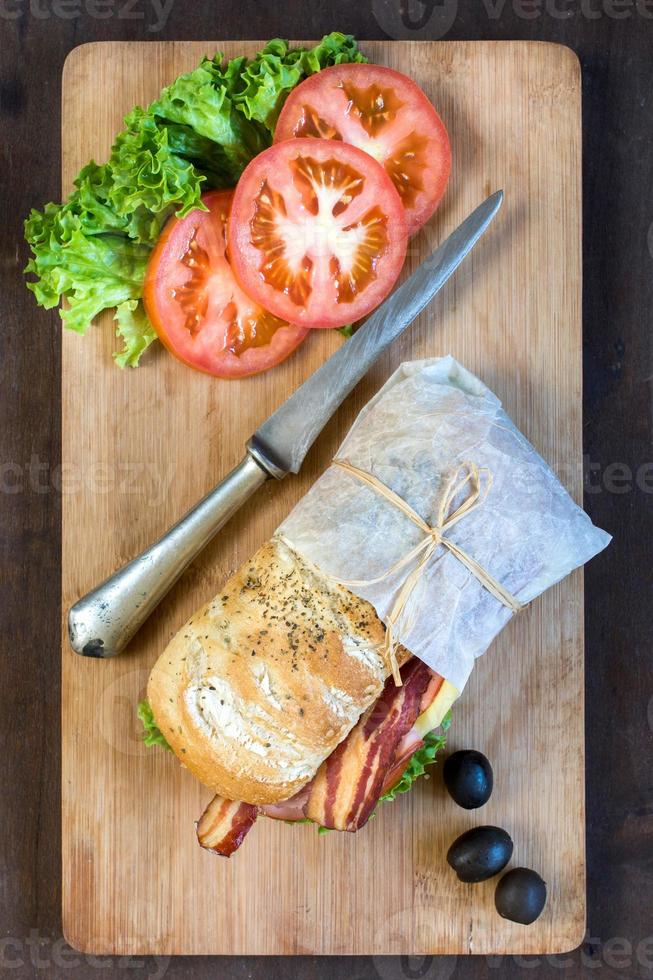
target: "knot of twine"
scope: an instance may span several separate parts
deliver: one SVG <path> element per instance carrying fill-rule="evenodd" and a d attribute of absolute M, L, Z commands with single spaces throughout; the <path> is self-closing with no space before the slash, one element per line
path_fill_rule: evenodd
<path fill-rule="evenodd" d="M 471 462 L 462 462 L 446 484 L 439 505 L 436 522 L 432 527 L 405 501 L 374 476 L 343 459 L 334 459 L 333 463 L 372 489 L 398 509 L 424 533 L 424 539 L 378 578 L 367 580 L 338 580 L 344 587 L 365 587 L 383 582 L 419 557 L 419 562 L 407 576 L 398 592 L 393 605 L 385 621 L 386 633 L 383 648 L 385 657 L 397 686 L 401 686 L 402 682 L 396 657 L 396 628 L 411 595 L 432 556 L 440 546 L 444 546 L 471 572 L 486 590 L 515 614 L 522 608 L 521 603 L 472 557 L 446 535 L 454 525 L 483 504 L 492 485 L 493 477 L 489 470 L 481 469 Z M 453 502 L 468 486 L 470 491 L 463 502 L 454 510 L 450 512 Z M 486 477 L 484 488 L 482 474 Z"/>

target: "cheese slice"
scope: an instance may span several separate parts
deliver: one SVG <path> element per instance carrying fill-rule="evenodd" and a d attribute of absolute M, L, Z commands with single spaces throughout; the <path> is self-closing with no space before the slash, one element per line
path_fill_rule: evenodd
<path fill-rule="evenodd" d="M 449 682 L 444 680 L 439 690 L 429 708 L 418 717 L 415 723 L 415 728 L 421 737 L 440 726 L 445 716 L 450 709 L 454 702 L 460 696 L 460 692 Z"/>

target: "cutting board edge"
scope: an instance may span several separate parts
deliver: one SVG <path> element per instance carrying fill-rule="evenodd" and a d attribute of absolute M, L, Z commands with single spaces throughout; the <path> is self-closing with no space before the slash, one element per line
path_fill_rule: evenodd
<path fill-rule="evenodd" d="M 585 905 L 573 926 L 542 945 L 530 944 L 519 947 L 514 944 L 499 944 L 490 949 L 476 950 L 465 945 L 458 947 L 438 944 L 421 948 L 381 948 L 365 952 L 349 947 L 336 950 L 316 948 L 311 954 L 297 953 L 290 945 L 287 950 L 275 951 L 247 947 L 231 949 L 227 952 L 223 949 L 206 945 L 187 947 L 182 951 L 175 944 L 145 945 L 130 942 L 100 943 L 83 937 L 77 938 L 75 931 L 70 925 L 64 905 L 62 935 L 70 947 L 83 955 L 106 956 L 226 956 L 248 957 L 271 956 L 293 957 L 297 955 L 309 955 L 321 957 L 338 957 L 361 956 L 373 957 L 424 956 L 536 956 L 568 954 L 578 949 L 586 936 L 587 918 Z"/>

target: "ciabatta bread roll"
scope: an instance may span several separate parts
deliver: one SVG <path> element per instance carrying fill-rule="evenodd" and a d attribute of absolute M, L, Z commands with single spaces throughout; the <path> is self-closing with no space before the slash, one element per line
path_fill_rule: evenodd
<path fill-rule="evenodd" d="M 381 693 L 389 670 L 381 651 L 385 630 L 371 605 L 335 583 L 291 549 L 280 537 L 272 538 L 230 578 L 218 596 L 197 612 L 173 639 L 152 669 L 147 692 L 156 722 L 180 760 L 199 780 L 227 799 L 256 804 L 272 803 L 288 799 L 303 787 Z M 400 648 L 400 663 L 408 655 Z"/>

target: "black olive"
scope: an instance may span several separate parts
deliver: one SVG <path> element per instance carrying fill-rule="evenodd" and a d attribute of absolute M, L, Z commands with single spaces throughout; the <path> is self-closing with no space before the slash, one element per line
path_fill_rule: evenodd
<path fill-rule="evenodd" d="M 443 774 L 446 787 L 451 796 L 458 805 L 466 809 L 475 809 L 485 804 L 491 796 L 493 785 L 493 772 L 489 760 L 481 753 L 474 750 L 461 750 L 448 757 L 444 763 Z"/>
<path fill-rule="evenodd" d="M 472 829 L 464 833 L 454 841 L 447 854 L 447 861 L 456 872 L 461 881 L 470 883 L 484 881 L 499 873 L 509 862 L 513 849 L 513 843 L 509 835 L 502 829 L 492 826 L 480 826 Z"/>
<path fill-rule="evenodd" d="M 525 868 L 519 867 L 511 870 L 502 877 L 497 886 L 495 893 L 495 903 L 498 913 L 503 917 L 512 921 L 526 925 L 533 923 L 540 915 L 545 905 L 547 895 L 546 884 L 536 872 Z"/>

